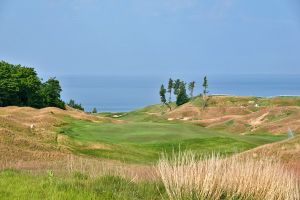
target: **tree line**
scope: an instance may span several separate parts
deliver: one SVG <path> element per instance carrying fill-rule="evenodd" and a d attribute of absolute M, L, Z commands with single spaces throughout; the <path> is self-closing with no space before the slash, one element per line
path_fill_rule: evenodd
<path fill-rule="evenodd" d="M 37 108 L 52 106 L 61 108 L 65 108 L 65 103 L 61 100 L 60 95 L 62 90 L 59 81 L 55 78 L 51 78 L 44 82 L 38 77 L 36 72 L 33 68 L 25 67 L 20 65 L 16 65 L 10 64 L 4 61 L 0 61 L 0 106 L 8 106 L 12 105 L 21 106 L 29 106 Z"/>
<path fill-rule="evenodd" d="M 65 110 L 65 102 L 61 99 L 61 95 L 62 89 L 58 80 L 54 77 L 50 78 L 45 82 L 40 78 L 38 76 L 36 71 L 32 68 L 27 67 L 19 65 L 15 65 L 8 63 L 4 61 L 0 61 L 0 106 L 27 106 L 36 108 L 53 107 L 57 107 Z M 76 109 L 83 110 L 85 109 L 73 100 L 71 100 L 67 105 Z"/>
<path fill-rule="evenodd" d="M 192 81 L 187 84 L 186 82 L 179 79 L 173 80 L 171 77 L 168 82 L 167 87 L 164 86 L 164 84 L 161 85 L 159 93 L 161 102 L 164 106 L 165 104 L 171 111 L 172 95 L 173 93 L 176 98 L 175 104 L 178 106 L 182 105 L 190 101 L 191 98 L 193 98 L 195 86 L 196 86 L 196 82 Z M 199 96 L 202 96 L 202 105 L 204 108 L 207 104 L 208 84 L 208 80 L 206 75 L 203 80 L 203 84 L 202 85 L 203 89 L 203 93 Z M 167 92 L 169 96 L 168 101 L 166 96 Z M 189 91 L 189 95 L 187 94 L 187 90 Z"/>

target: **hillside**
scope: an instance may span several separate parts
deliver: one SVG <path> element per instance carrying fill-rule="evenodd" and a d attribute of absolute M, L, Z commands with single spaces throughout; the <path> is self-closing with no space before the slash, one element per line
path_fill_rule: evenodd
<path fill-rule="evenodd" d="M 166 108 L 162 108 L 158 105 L 155 105 L 141 109 L 138 111 L 161 116 L 168 120 L 181 120 L 188 121 L 209 128 L 216 130 L 225 130 L 230 132 L 242 134 L 251 133 L 262 133 L 285 134 L 289 128 L 296 133 L 300 133 L 300 97 L 275 97 L 271 98 L 249 97 L 225 96 L 211 96 L 208 105 L 204 110 L 201 106 L 201 97 L 194 97 L 191 102 L 178 107 L 173 107 L 172 111 L 170 111 Z"/>
<path fill-rule="evenodd" d="M 41 109 L 36 109 L 28 107 L 22 107 L 10 106 L 8 107 L 0 107 L 0 167 L 13 164 L 17 165 L 24 161 L 27 163 L 25 167 L 32 167 L 38 162 L 49 162 L 65 158 L 70 152 L 69 147 L 60 143 L 60 137 L 56 130 L 58 126 L 65 124 L 67 119 L 71 119 L 86 120 L 96 122 L 102 122 L 106 121 L 113 122 L 119 121 L 101 117 L 89 115 L 83 112 L 68 107 L 66 111 L 58 108 L 52 108 L 52 107 Z"/>
<path fill-rule="evenodd" d="M 211 170 L 207 173 L 193 175 L 196 166 L 201 166 L 205 169 L 220 169 L 214 172 L 215 180 L 209 179 L 208 183 L 214 187 L 209 189 L 209 193 L 219 190 L 227 196 L 223 183 L 228 181 L 232 175 L 239 171 L 237 178 L 231 180 L 228 191 L 234 196 L 237 194 L 260 196 L 267 195 L 271 191 L 274 195 L 289 196 L 293 199 L 297 196 L 300 168 L 300 138 L 297 134 L 299 108 L 294 99 L 284 99 L 290 103 L 282 106 L 282 101 L 259 99 L 264 105 L 251 101 L 246 97 L 212 97 L 209 106 L 203 110 L 199 107 L 199 98 L 195 97 L 191 102 L 178 107 L 173 106 L 171 111 L 160 105 L 155 105 L 127 113 L 108 113 L 90 114 L 67 107 L 66 111 L 52 107 L 40 109 L 13 106 L 0 108 L 0 178 L 1 192 L 12 199 L 22 196 L 26 200 L 29 196 L 38 199 L 48 196 L 55 199 L 124 199 L 168 199 L 170 195 L 165 175 L 169 174 L 175 185 L 189 183 L 190 180 L 207 180 L 201 175 L 210 176 Z M 288 139 L 284 130 L 290 126 L 296 134 L 296 138 Z M 290 185 L 289 190 L 282 186 L 280 192 L 276 186 L 283 181 Z M 235 128 L 237 123 L 248 123 L 247 130 Z M 243 180 L 243 183 L 250 183 L 258 189 L 249 189 L 247 184 L 240 184 L 234 180 Z M 222 165 L 227 166 L 227 175 L 223 177 L 223 181 L 216 181 L 225 174 Z M 159 171 L 160 167 L 169 165 L 165 174 Z M 267 172 L 264 177 L 257 178 L 257 174 L 263 170 Z M 264 129 L 272 123 L 280 128 Z M 230 191 L 231 185 L 236 185 L 237 191 Z M 187 150 L 191 150 L 196 157 L 190 157 Z M 241 162 L 234 158 L 241 157 L 247 160 Z M 183 166 L 180 165 L 180 155 L 187 155 L 182 158 Z M 268 189 L 271 183 L 277 190 Z M 175 158 L 175 164 L 170 160 L 166 157 Z M 187 188 L 197 184 L 192 181 Z M 262 187 L 265 193 L 258 192 Z M 190 179 L 191 175 L 199 178 Z M 279 178 L 275 183 L 273 177 Z M 267 199 L 258 197 L 252 199 Z M 275 158 L 275 162 L 268 158 Z M 258 191 L 255 195 L 252 191 Z M 225 164 L 232 159 L 231 163 Z M 210 155 L 220 155 L 215 157 Z M 207 192 L 207 187 L 203 187 Z"/>
<path fill-rule="evenodd" d="M 300 176 L 300 136 L 297 136 L 294 138 L 270 144 L 263 145 L 259 147 L 252 149 L 241 154 L 242 155 L 249 155 L 255 158 L 273 158 L 285 164 L 289 168 L 295 170 Z"/>
<path fill-rule="evenodd" d="M 278 141 L 287 138 L 286 133 L 289 127 L 298 135 L 300 125 L 299 98 L 293 97 L 278 97 L 270 99 L 251 97 L 212 96 L 207 107 L 203 111 L 200 106 L 199 97 L 195 97 L 192 101 L 179 107 L 172 106 L 172 111 L 160 105 L 149 106 L 129 113 L 106 113 L 94 115 L 73 109 L 69 107 L 65 110 L 54 108 L 37 109 L 26 107 L 17 107 L 13 106 L 0 108 L 0 158 L 2 167 L 14 165 L 26 165 L 22 168 L 34 168 L 37 162 L 40 166 L 54 161 L 67 159 L 69 155 L 74 155 L 92 158 L 97 158 L 144 164 L 156 162 L 161 152 L 170 153 L 178 148 L 185 149 L 191 149 L 198 153 L 205 154 L 213 152 L 218 152 L 222 154 L 232 154 L 249 150 L 262 145 Z"/>

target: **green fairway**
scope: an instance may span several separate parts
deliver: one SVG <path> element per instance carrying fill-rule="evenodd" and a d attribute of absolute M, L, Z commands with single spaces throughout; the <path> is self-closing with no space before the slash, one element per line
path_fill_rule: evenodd
<path fill-rule="evenodd" d="M 170 122 L 159 117 L 137 112 L 125 114 L 120 119 L 126 120 L 123 124 L 106 123 L 98 123 L 81 120 L 68 119 L 68 124 L 60 128 L 59 133 L 69 136 L 71 142 L 69 144 L 75 152 L 94 156 L 125 161 L 127 162 L 150 163 L 157 161 L 161 152 L 171 153 L 173 150 L 178 151 L 178 149 L 184 150 L 188 149 L 203 154 L 211 153 L 230 154 L 247 150 L 260 145 L 276 141 L 283 139 L 283 136 L 261 135 L 245 135 L 245 136 L 207 129 L 190 123 L 185 123 L 177 121 Z M 90 148 L 91 144 L 105 145 L 110 148 Z M 78 146 L 76 142 L 81 142 Z"/>

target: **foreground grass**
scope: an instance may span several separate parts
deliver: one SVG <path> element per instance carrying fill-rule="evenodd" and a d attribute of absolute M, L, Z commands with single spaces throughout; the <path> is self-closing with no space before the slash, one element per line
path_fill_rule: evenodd
<path fill-rule="evenodd" d="M 92 178 L 80 173 L 75 173 L 71 176 L 63 177 L 56 176 L 51 173 L 39 175 L 34 175 L 24 172 L 12 170 L 5 170 L 0 172 L 0 199 L 27 199 L 36 200 L 43 199 L 52 199 L 59 200 L 76 199 L 80 200 L 84 199 L 119 200 L 138 200 L 142 199 L 149 200 L 161 199 L 166 198 L 166 194 L 162 184 L 151 182 L 143 182 L 135 183 L 120 177 L 109 176 L 105 176 L 97 178 Z"/>
<path fill-rule="evenodd" d="M 120 160 L 128 162 L 143 163 L 153 163 L 157 161 L 161 152 L 171 153 L 180 149 L 189 149 L 201 154 L 211 154 L 211 152 L 217 152 L 221 154 L 231 154 L 241 152 L 264 144 L 269 143 L 283 139 L 285 136 L 276 136 L 268 134 L 250 135 L 239 135 L 208 129 L 188 123 L 177 121 L 170 122 L 160 117 L 137 112 L 123 114 L 120 118 L 127 121 L 121 124 L 107 123 L 98 123 L 81 120 L 68 119 L 68 124 L 58 129 L 60 133 L 68 136 L 70 140 L 69 144 L 75 152 L 92 156 Z M 93 144 L 103 145 L 104 148 L 93 148 Z"/>
<path fill-rule="evenodd" d="M 267 158 L 260 159 L 255 159 L 251 157 L 239 157 L 235 156 L 224 159 L 214 155 L 200 160 L 191 152 L 185 152 L 170 158 L 163 156 L 158 165 L 160 175 L 167 191 L 168 196 L 172 200 L 180 200 L 191 199 L 200 200 L 205 199 L 252 200 L 295 200 L 300 198 L 300 180 L 297 174 L 289 170 L 278 161 Z"/>

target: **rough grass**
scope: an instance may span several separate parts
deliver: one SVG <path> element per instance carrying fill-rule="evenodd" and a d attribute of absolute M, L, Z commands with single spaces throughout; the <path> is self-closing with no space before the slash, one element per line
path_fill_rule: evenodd
<path fill-rule="evenodd" d="M 73 174 L 64 176 L 58 176 L 51 171 L 41 174 L 31 174 L 24 172 L 12 170 L 4 170 L 0 172 L 0 195 L 1 199 L 29 199 L 34 200 L 47 199 L 64 200 L 73 199 L 83 200 L 81 199 L 122 200 L 142 200 L 140 199 L 151 200 L 166 198 L 165 190 L 161 183 L 146 181 L 137 183 L 130 180 L 115 176 L 104 176 L 96 178 L 92 178 L 85 174 L 74 172 Z"/>
<path fill-rule="evenodd" d="M 169 198 L 173 200 L 194 199 L 249 199 L 288 200 L 300 199 L 299 177 L 294 173 L 288 170 L 277 161 L 265 159 L 261 160 L 257 160 L 249 157 L 245 158 L 232 157 L 224 159 L 214 155 L 203 160 L 197 160 L 196 156 L 190 152 L 185 152 L 170 158 L 165 156 L 160 161 L 158 165 L 158 170 L 167 192 Z"/>
<path fill-rule="evenodd" d="M 257 104 L 261 106 L 300 106 L 300 97 L 298 96 L 280 96 L 267 98 L 265 97 L 245 96 L 211 96 L 211 97 L 208 103 L 208 106 L 218 106 L 222 105 L 231 106 L 249 106 Z M 193 98 L 191 102 L 196 106 L 200 106 L 201 104 L 201 98 L 198 96 Z"/>

